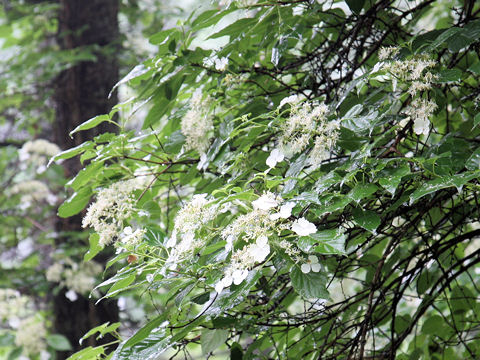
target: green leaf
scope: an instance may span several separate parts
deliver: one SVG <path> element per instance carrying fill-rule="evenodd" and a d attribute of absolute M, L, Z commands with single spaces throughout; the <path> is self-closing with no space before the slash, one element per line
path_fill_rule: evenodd
<path fill-rule="evenodd" d="M 89 261 L 95 257 L 103 248 L 103 246 L 99 245 L 99 241 L 100 237 L 97 233 L 94 233 L 89 236 L 89 250 L 85 253 L 84 258 L 85 262 Z"/>
<path fill-rule="evenodd" d="M 403 177 L 410 173 L 410 169 L 408 165 L 403 165 L 396 168 L 391 169 L 389 168 L 385 169 L 378 175 L 382 177 L 379 178 L 379 184 L 389 192 L 394 195 L 397 188 L 401 182 Z"/>
<path fill-rule="evenodd" d="M 223 36 L 229 36 L 232 38 L 236 38 L 240 36 L 244 36 L 244 34 L 256 24 L 258 20 L 255 16 L 251 18 L 242 18 L 231 24 L 226 27 L 218 32 L 212 35 L 207 39 L 214 39 L 219 38 Z"/>
<path fill-rule="evenodd" d="M 346 2 L 348 6 L 355 14 L 359 14 L 364 6 L 365 0 L 346 0 Z"/>
<path fill-rule="evenodd" d="M 143 122 L 142 129 L 147 129 L 159 122 L 164 114 L 166 113 L 169 107 L 168 106 L 170 102 L 171 101 L 164 97 L 163 96 L 160 100 L 156 101 L 152 107 L 149 111 Z"/>
<path fill-rule="evenodd" d="M 440 316 L 438 315 L 434 315 L 428 317 L 422 327 L 422 333 L 429 334 L 436 334 L 439 328 L 442 328 L 442 324 L 443 326 L 445 320 Z"/>
<path fill-rule="evenodd" d="M 476 127 L 480 122 L 480 113 L 478 113 L 474 118 L 474 127 Z"/>
<path fill-rule="evenodd" d="M 467 70 L 475 74 L 479 75 L 480 73 L 480 61 L 479 61 L 475 63 L 470 66 Z"/>
<path fill-rule="evenodd" d="M 123 346 L 123 348 L 128 348 L 133 346 L 138 343 L 144 339 L 156 328 L 166 321 L 168 312 L 164 312 L 163 314 L 157 317 L 149 322 L 140 329 L 131 337 L 127 340 Z"/>
<path fill-rule="evenodd" d="M 354 187 L 347 196 L 353 201 L 357 202 L 358 203 L 364 198 L 368 197 L 378 190 L 378 186 L 374 184 L 368 183 L 370 184 L 359 184 Z"/>
<path fill-rule="evenodd" d="M 80 154 L 89 149 L 93 149 L 94 145 L 91 141 L 87 141 L 75 147 L 64 151 L 56 155 L 49 160 L 47 167 L 49 167 L 51 164 L 60 160 L 73 158 L 75 156 Z"/>
<path fill-rule="evenodd" d="M 76 214 L 83 210 L 88 203 L 92 194 L 92 190 L 89 188 L 83 188 L 72 195 L 59 207 L 58 211 L 58 215 L 63 218 L 67 218 Z"/>
<path fill-rule="evenodd" d="M 132 80 L 143 76 L 147 74 L 151 69 L 147 67 L 143 64 L 138 64 L 140 65 L 135 66 L 132 70 L 113 87 L 109 94 L 109 98 L 110 97 L 117 87 Z"/>
<path fill-rule="evenodd" d="M 75 133 L 80 131 L 87 130 L 93 128 L 106 121 L 111 121 L 109 115 L 105 114 L 101 115 L 99 115 L 92 118 L 86 121 L 72 130 L 69 134 L 71 136 Z"/>
<path fill-rule="evenodd" d="M 469 170 L 480 170 L 480 147 L 478 148 L 477 148 L 467 160 L 465 164 L 465 167 Z"/>
<path fill-rule="evenodd" d="M 369 210 L 364 211 L 359 208 L 354 208 L 352 214 L 354 223 L 359 226 L 370 232 L 375 233 L 375 231 L 380 224 L 381 220 L 379 216 L 374 212 Z"/>
<path fill-rule="evenodd" d="M 205 293 L 198 295 L 193 298 L 192 297 L 192 302 L 196 303 L 194 304 L 202 305 L 206 303 L 210 298 L 210 294 L 209 292 L 205 292 Z"/>
<path fill-rule="evenodd" d="M 119 292 L 123 291 L 128 288 L 129 285 L 133 283 L 136 278 L 136 274 L 132 274 L 116 282 L 108 291 L 106 295 L 108 297 L 110 297 L 119 293 Z"/>
<path fill-rule="evenodd" d="M 102 356 L 105 352 L 103 346 L 93 347 L 90 346 L 77 352 L 68 358 L 66 359 L 69 360 L 88 360 L 97 359 L 101 354 Z"/>
<path fill-rule="evenodd" d="M 242 360 L 243 358 L 243 350 L 240 344 L 236 342 L 235 342 L 231 345 L 230 350 L 230 360 Z"/>
<path fill-rule="evenodd" d="M 476 171 L 477 172 L 470 172 L 449 176 L 443 176 L 428 182 L 419 187 L 410 197 L 410 204 L 412 204 L 419 199 L 427 195 L 446 188 L 453 187 L 457 187 L 458 190 L 465 184 L 469 181 L 480 176 L 480 172 Z"/>
<path fill-rule="evenodd" d="M 83 186 L 90 181 L 95 179 L 95 175 L 101 171 L 104 165 L 103 160 L 98 162 L 94 162 L 87 166 L 83 169 L 79 171 L 75 177 L 66 184 L 66 186 L 71 186 L 76 192 Z"/>
<path fill-rule="evenodd" d="M 404 314 L 406 315 L 399 315 L 395 317 L 395 321 L 394 328 L 395 332 L 400 333 L 401 333 L 407 329 L 410 324 L 411 320 L 411 316 L 408 314 Z"/>
<path fill-rule="evenodd" d="M 447 69 L 439 72 L 439 77 L 438 82 L 440 83 L 444 83 L 457 82 L 461 80 L 462 75 L 462 71 L 458 69 Z"/>
<path fill-rule="evenodd" d="M 213 351 L 225 343 L 227 339 L 229 334 L 228 330 L 214 329 L 215 330 L 205 329 L 201 333 L 201 339 L 202 355 L 206 355 Z"/>
<path fill-rule="evenodd" d="M 425 50 L 425 51 L 429 52 L 436 49 L 437 48 L 444 43 L 446 43 L 451 37 L 464 30 L 461 28 L 457 27 L 454 27 L 447 29 L 438 36 Z"/>
<path fill-rule="evenodd" d="M 9 332 L 0 335 L 0 347 L 7 347 L 14 346 L 15 342 L 15 336 L 11 333 L 7 333 Z"/>
<path fill-rule="evenodd" d="M 47 344 L 55 350 L 60 351 L 67 351 L 72 349 L 72 347 L 69 341 L 65 336 L 58 334 L 51 334 L 46 337 Z"/>
<path fill-rule="evenodd" d="M 329 299 L 329 294 L 326 288 L 327 278 L 326 276 L 319 272 L 318 273 L 312 272 L 305 274 L 301 271 L 299 266 L 294 266 L 290 274 L 292 284 L 295 290 L 302 298 L 307 299 Z"/>
<path fill-rule="evenodd" d="M 345 245 L 346 235 L 339 230 L 333 229 L 328 230 L 322 230 L 308 236 L 304 236 L 300 237 L 297 244 L 299 248 L 303 251 L 307 253 L 314 252 L 322 254 L 328 254 L 345 255 Z"/>
<path fill-rule="evenodd" d="M 173 132 L 172 134 L 167 141 L 164 146 L 165 150 L 170 153 L 178 153 L 185 142 L 185 137 L 181 132 L 180 130 Z"/>

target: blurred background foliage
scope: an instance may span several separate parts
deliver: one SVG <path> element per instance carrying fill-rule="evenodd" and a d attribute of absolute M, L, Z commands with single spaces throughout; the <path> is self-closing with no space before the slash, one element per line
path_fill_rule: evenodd
<path fill-rule="evenodd" d="M 474 359 L 480 356 L 478 177 L 480 9 L 474 1 L 256 1 L 189 2 L 155 1 L 4 1 L 0 11 L 0 266 L 0 358 L 62 359 L 83 348 L 74 358 L 147 358 L 167 351 L 166 356 L 234 358 L 417 359 Z M 273 244 L 273 258 L 251 269 L 249 280 L 215 297 L 214 287 L 220 273 L 222 239 L 213 234 L 208 248 L 184 268 L 182 276 L 166 276 L 158 270 L 164 266 L 153 254 L 164 252 L 176 213 L 193 193 L 210 193 L 213 199 L 234 198 L 249 204 L 269 189 L 296 203 L 293 218 L 306 217 L 319 228 L 318 234 L 297 239 L 282 233 L 305 254 L 316 254 L 322 266 L 321 274 L 302 274 L 299 265 Z M 99 188 L 137 175 L 139 170 L 156 175 L 156 182 L 136 192 L 140 210 L 127 222 L 149 229 L 142 246 L 101 250 L 97 238 L 81 228 L 81 218 Z M 290 112 L 276 109 L 291 94 L 325 102 L 331 109 L 330 121 L 339 121 L 337 148 L 315 168 L 306 154 L 294 154 L 269 172 L 265 163 Z M 187 148 L 181 125 L 197 88 L 210 98 L 207 112 L 214 114 L 212 136 L 205 152 Z M 393 61 L 434 60 L 430 87 L 413 92 L 411 79 L 391 76 L 392 69 L 378 66 L 381 48 L 402 45 Z M 415 99 L 434 101 L 436 108 L 420 126 L 411 109 Z M 222 214 L 215 227 L 227 226 L 233 218 Z M 47 161 L 54 155 L 58 161 L 47 168 Z M 69 135 L 76 126 L 86 130 Z M 90 291 L 104 279 L 104 286 Z"/>

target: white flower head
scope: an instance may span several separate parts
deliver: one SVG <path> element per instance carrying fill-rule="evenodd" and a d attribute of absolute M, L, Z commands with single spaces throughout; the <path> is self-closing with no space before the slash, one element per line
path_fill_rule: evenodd
<path fill-rule="evenodd" d="M 298 235 L 301 236 L 307 236 L 318 231 L 315 225 L 307 220 L 303 217 L 293 222 L 291 229 L 293 231 Z"/>
<path fill-rule="evenodd" d="M 223 71 L 225 70 L 228 64 L 228 58 L 224 57 L 220 58 L 216 58 L 214 61 L 216 70 Z"/>
<path fill-rule="evenodd" d="M 234 284 L 237 285 L 241 284 L 246 278 L 248 275 L 248 270 L 246 269 L 238 269 L 234 271 L 232 275 L 233 281 Z"/>
<path fill-rule="evenodd" d="M 304 273 L 308 273 L 312 271 L 315 272 L 319 272 L 321 267 L 319 263 L 319 261 L 317 257 L 313 255 L 309 255 L 308 258 L 307 262 L 301 265 L 301 271 Z"/>
<path fill-rule="evenodd" d="M 266 163 L 270 168 L 274 168 L 276 165 L 278 163 L 283 161 L 285 156 L 281 150 L 276 148 L 272 150 L 269 156 L 266 161 Z"/>
<path fill-rule="evenodd" d="M 281 206 L 279 212 L 274 214 L 270 215 L 270 219 L 275 220 L 281 218 L 285 219 L 290 217 L 292 213 L 292 210 L 296 204 L 293 202 L 287 202 Z"/>
<path fill-rule="evenodd" d="M 282 108 L 285 104 L 297 104 L 301 99 L 298 95 L 294 94 L 295 95 L 291 95 L 281 100 L 280 105 L 279 103 L 278 109 Z"/>
<path fill-rule="evenodd" d="M 68 299 L 72 302 L 76 301 L 78 298 L 78 296 L 76 292 L 75 291 L 70 289 L 70 290 L 65 293 L 65 297 Z"/>
<path fill-rule="evenodd" d="M 274 207 L 278 206 L 278 202 L 275 198 L 273 194 L 269 193 L 265 193 L 267 194 L 264 194 L 256 200 L 252 202 L 253 208 L 256 209 L 264 210 L 268 210 Z"/>
<path fill-rule="evenodd" d="M 414 121 L 414 125 L 413 127 L 414 131 L 417 135 L 421 135 L 422 134 L 426 136 L 428 136 L 428 135 L 430 131 L 430 121 L 426 118 L 416 118 Z"/>
<path fill-rule="evenodd" d="M 270 251 L 270 247 L 268 243 L 268 239 L 266 236 L 262 236 L 258 238 L 257 238 L 256 242 L 250 249 L 253 259 L 257 262 L 261 262 L 265 260 L 265 258 L 269 255 Z"/>
<path fill-rule="evenodd" d="M 228 275 L 226 276 L 225 276 L 215 285 L 215 289 L 217 293 L 221 293 L 225 287 L 226 288 L 229 287 L 233 283 L 233 279 L 232 276 Z"/>

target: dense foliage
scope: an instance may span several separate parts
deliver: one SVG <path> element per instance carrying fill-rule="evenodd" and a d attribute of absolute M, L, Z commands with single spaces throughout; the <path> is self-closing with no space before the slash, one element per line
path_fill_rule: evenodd
<path fill-rule="evenodd" d="M 119 345 L 112 353 L 108 346 L 87 347 L 71 359 L 87 359 L 109 354 L 111 359 L 152 359 L 167 351 L 169 356 L 188 358 L 189 354 L 249 359 L 257 358 L 354 359 L 380 358 L 463 359 L 480 357 L 479 285 L 480 259 L 478 208 L 480 162 L 478 105 L 480 92 L 480 7 L 475 2 L 353 0 L 321 2 L 303 1 L 260 2 L 250 1 L 227 2 L 149 37 L 158 48 L 156 55 L 136 66 L 118 85 L 128 84 L 137 95 L 79 126 L 74 133 L 90 129 L 104 122 L 116 123 L 119 134 L 106 133 L 55 156 L 51 163 L 78 156 L 85 167 L 67 184 L 72 194 L 59 209 L 59 216 L 68 217 L 83 211 L 83 226 L 93 229 L 84 261 L 91 261 L 107 246 L 117 251 L 106 267 L 118 271 L 97 286 L 92 295 L 107 298 L 126 294 L 145 304 L 150 316 L 133 335 L 121 338 L 117 331 L 122 324 L 105 324 L 92 330 L 86 337 L 114 333 Z M 132 130 L 130 123 L 140 120 L 142 130 Z"/>

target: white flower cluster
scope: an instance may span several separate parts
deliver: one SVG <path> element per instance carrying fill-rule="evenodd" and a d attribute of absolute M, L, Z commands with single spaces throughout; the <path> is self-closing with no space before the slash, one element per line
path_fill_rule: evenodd
<path fill-rule="evenodd" d="M 416 98 L 410 104 L 405 111 L 410 117 L 414 122 L 414 132 L 418 135 L 422 134 L 427 136 L 430 130 L 430 123 L 429 118 L 433 113 L 436 110 L 437 106 L 435 102 L 430 100 L 420 98 Z"/>
<path fill-rule="evenodd" d="M 290 156 L 305 150 L 313 137 L 313 147 L 310 153 L 309 158 L 310 164 L 316 167 L 329 156 L 331 151 L 335 145 L 339 135 L 338 130 L 339 126 L 337 122 L 327 120 L 328 107 L 322 103 L 316 103 L 308 102 L 298 103 L 299 99 L 297 96 L 291 96 L 282 100 L 279 107 L 280 108 L 287 103 L 291 105 L 291 111 L 288 120 L 282 125 L 281 130 L 282 133 L 279 139 L 279 149 L 273 149 L 270 155 L 267 159 L 267 165 L 272 168 L 279 162 L 283 161 L 285 155 Z"/>
<path fill-rule="evenodd" d="M 29 164 L 37 166 L 37 172 L 40 173 L 44 172 L 49 158 L 55 156 L 61 151 L 59 147 L 55 144 L 48 141 L 44 139 L 35 139 L 37 140 L 27 141 L 19 151 L 19 159 L 21 162 L 21 166 L 24 170 Z"/>
<path fill-rule="evenodd" d="M 280 247 L 284 249 L 286 254 L 296 262 L 297 262 L 301 261 L 300 252 L 292 243 L 286 240 L 281 240 L 278 244 Z"/>
<path fill-rule="evenodd" d="M 128 226 L 123 229 L 123 233 L 121 237 L 121 241 L 123 245 L 130 246 L 134 246 L 140 243 L 146 233 L 146 229 L 137 229 L 133 231 L 132 227 Z"/>
<path fill-rule="evenodd" d="M 18 346 L 22 346 L 25 353 L 33 356 L 39 354 L 46 349 L 46 342 L 45 340 L 47 333 L 44 323 L 42 320 L 34 316 L 31 316 L 20 321 L 16 330 L 15 344 Z"/>
<path fill-rule="evenodd" d="M 75 301 L 77 298 L 77 293 L 87 295 L 94 287 L 96 280 L 96 276 L 100 274 L 103 270 L 103 267 L 98 263 L 94 261 L 82 262 L 79 264 L 67 257 L 63 262 L 57 262 L 53 264 L 47 269 L 45 274 L 48 281 L 61 283 L 60 285 L 64 286 L 70 290 L 68 296 L 71 301 Z"/>
<path fill-rule="evenodd" d="M 192 96 L 190 103 L 190 108 L 181 121 L 181 132 L 186 137 L 185 144 L 185 150 L 195 150 L 202 154 L 206 152 L 208 148 L 210 138 L 209 133 L 213 127 L 213 123 L 211 115 L 209 113 L 209 106 L 210 100 L 207 98 L 203 100 L 201 91 L 197 89 Z"/>
<path fill-rule="evenodd" d="M 233 251 L 230 263 L 224 272 L 224 276 L 219 280 L 215 286 L 215 290 L 219 293 L 225 288 L 233 284 L 238 285 L 245 280 L 249 272 L 256 264 L 264 261 L 270 253 L 269 237 L 273 231 L 282 228 L 288 229 L 300 236 L 305 236 L 317 231 L 316 226 L 304 218 L 301 218 L 291 223 L 290 227 L 284 226 L 276 227 L 277 222 L 281 219 L 288 219 L 291 215 L 292 210 L 295 205 L 293 202 L 287 202 L 280 205 L 283 201 L 280 197 L 268 192 L 252 202 L 253 210 L 246 214 L 238 216 L 233 222 L 222 231 L 222 236 L 226 241 L 226 250 L 229 251 L 233 250 L 235 240 L 240 239 L 247 243 L 243 248 Z M 299 251 L 286 241 L 282 240 L 279 244 L 289 254 L 297 260 L 299 257 Z"/>
<path fill-rule="evenodd" d="M 432 87 L 432 83 L 438 76 L 427 70 L 436 66 L 437 62 L 431 59 L 426 55 L 418 55 L 406 60 L 399 60 L 387 62 L 381 67 L 394 76 L 392 80 L 395 91 L 396 85 L 398 80 L 408 85 L 407 92 L 413 97 L 420 93 L 430 90 Z M 414 121 L 414 132 L 418 135 L 428 135 L 430 130 L 430 123 L 429 118 L 433 113 L 437 107 L 434 101 L 421 98 L 415 98 L 411 103 L 406 110 L 406 114 Z M 398 49 L 394 51 L 381 50 L 379 58 L 382 60 L 388 59 L 398 52 Z"/>
<path fill-rule="evenodd" d="M 408 90 L 411 96 L 415 96 L 418 92 L 422 92 L 431 89 L 432 82 L 438 77 L 431 72 L 426 70 L 436 66 L 437 62 L 428 58 L 426 55 L 418 55 L 407 60 L 398 60 L 384 63 L 382 68 L 394 76 L 394 89 L 396 86 L 396 81 L 399 80 L 402 82 L 410 84 Z"/>
<path fill-rule="evenodd" d="M 261 236 L 256 239 L 255 243 L 248 245 L 233 253 L 229 267 L 225 271 L 224 276 L 215 286 L 215 290 L 219 293 L 225 288 L 233 284 L 238 285 L 243 282 L 248 275 L 250 269 L 257 263 L 264 261 L 270 253 L 270 248 L 267 236 Z"/>
<path fill-rule="evenodd" d="M 399 47 L 389 46 L 391 47 L 381 47 L 379 51 L 379 55 L 378 56 L 379 60 L 385 60 L 390 59 L 394 57 L 399 53 L 400 49 Z"/>
<path fill-rule="evenodd" d="M 220 58 L 219 59 L 217 55 L 214 55 L 214 56 L 210 58 L 206 58 L 204 61 L 204 65 L 208 67 L 216 66 L 215 67 L 215 69 L 219 71 L 225 71 L 228 64 L 228 58 L 224 57 Z"/>
<path fill-rule="evenodd" d="M 99 241 L 100 245 L 104 246 L 119 238 L 123 230 L 123 222 L 131 216 L 135 208 L 136 200 L 133 195 L 134 191 L 145 187 L 145 178 L 136 178 L 131 180 L 121 181 L 113 184 L 108 187 L 103 189 L 98 192 L 96 201 L 90 205 L 84 218 L 82 224 L 84 228 L 89 226 L 93 227 L 100 237 Z"/>
<path fill-rule="evenodd" d="M 186 204 L 177 214 L 175 218 L 174 227 L 172 234 L 166 245 L 169 248 L 173 248 L 169 255 L 167 263 L 170 268 L 176 266 L 174 265 L 183 260 L 196 248 L 201 247 L 204 243 L 200 237 L 196 236 L 195 232 L 199 230 L 216 216 L 217 212 L 217 205 L 206 199 L 207 194 L 198 194 L 193 196 L 192 200 Z"/>
<path fill-rule="evenodd" d="M 49 188 L 43 182 L 36 180 L 28 180 L 16 184 L 11 187 L 9 193 L 12 195 L 20 195 L 20 206 L 23 210 L 35 204 L 45 201 L 50 205 L 54 205 L 57 200 L 56 196 L 50 192 Z"/>
<path fill-rule="evenodd" d="M 21 316 L 23 315 L 20 312 L 25 310 L 29 302 L 30 301 L 28 297 L 21 295 L 18 291 L 11 289 L 5 288 L 7 289 L 0 289 L 0 322 L 7 321 L 10 317 Z"/>
<path fill-rule="evenodd" d="M 9 327 L 15 330 L 15 345 L 23 347 L 23 354 L 27 356 L 35 356 L 46 350 L 46 342 L 45 340 L 47 333 L 44 322 L 41 317 L 34 315 L 35 311 L 32 300 L 26 296 L 22 295 L 17 291 L 12 289 L 0 289 L 0 324 L 8 324 Z"/>

